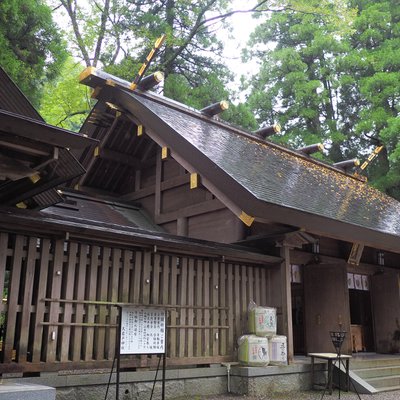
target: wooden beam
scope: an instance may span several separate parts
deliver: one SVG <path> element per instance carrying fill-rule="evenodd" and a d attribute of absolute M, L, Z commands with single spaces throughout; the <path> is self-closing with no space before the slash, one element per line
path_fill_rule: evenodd
<path fill-rule="evenodd" d="M 161 204 L 162 198 L 161 189 L 162 171 L 163 165 L 162 161 L 160 157 L 160 153 L 163 151 L 159 149 L 157 153 L 158 153 L 156 161 L 156 165 L 155 186 L 155 195 L 154 214 L 156 219 L 160 214 L 161 212 Z"/>
<path fill-rule="evenodd" d="M 5 133 L 1 133 L 0 147 L 3 147 L 7 149 L 11 149 L 16 151 L 21 152 L 34 156 L 48 156 L 52 155 L 53 151 L 53 147 L 47 144 L 35 142 L 29 140 L 23 141 L 17 136 L 12 135 Z"/>
<path fill-rule="evenodd" d="M 181 186 L 189 184 L 189 174 L 180 176 L 169 179 L 166 181 L 161 182 L 161 191 L 162 191 Z M 136 192 L 128 193 L 120 198 L 126 201 L 137 200 L 142 198 L 147 197 L 155 193 L 155 187 L 149 187 L 142 189 L 134 191 Z"/>
<path fill-rule="evenodd" d="M 217 199 L 212 199 L 214 200 L 205 201 L 201 203 L 196 204 L 185 207 L 178 210 L 167 213 L 163 213 L 156 217 L 154 221 L 158 224 L 161 224 L 169 222 L 174 221 L 181 217 L 189 217 L 202 214 L 209 212 L 221 210 L 226 209 L 223 203 L 222 203 Z"/>
<path fill-rule="evenodd" d="M 79 179 L 78 183 L 77 183 L 79 187 L 84 185 L 94 166 L 96 162 L 96 157 L 91 157 L 89 160 L 88 164 L 86 166 L 86 162 L 84 162 L 85 170 L 86 168 L 86 173 Z M 106 133 L 98 145 L 99 150 L 105 146 L 105 144 L 112 133 L 116 127 L 118 122 L 118 118 L 116 117 L 114 121 L 107 131 Z"/>
<path fill-rule="evenodd" d="M 102 159 L 110 161 L 129 166 L 136 169 L 141 167 L 141 161 L 136 158 L 127 154 L 118 152 L 107 148 L 102 148 L 100 149 L 99 150 L 99 157 Z"/>
<path fill-rule="evenodd" d="M 283 260 L 281 264 L 281 281 L 282 311 L 282 315 L 283 333 L 287 338 L 288 362 L 292 364 L 294 357 L 293 332 L 292 315 L 291 283 L 291 272 L 290 249 L 285 246 L 280 249 L 280 255 Z"/>
<path fill-rule="evenodd" d="M 178 217 L 177 220 L 177 235 L 183 236 L 187 236 L 188 234 L 188 218 L 186 217 Z"/>
<path fill-rule="evenodd" d="M 9 112 L 4 110 L 0 110 L 0 126 L 3 131 L 34 141 L 44 143 L 47 145 L 67 148 L 82 149 L 92 144 L 97 142 L 97 140 L 86 137 L 80 134 L 69 131 L 49 125 L 43 122 Z"/>

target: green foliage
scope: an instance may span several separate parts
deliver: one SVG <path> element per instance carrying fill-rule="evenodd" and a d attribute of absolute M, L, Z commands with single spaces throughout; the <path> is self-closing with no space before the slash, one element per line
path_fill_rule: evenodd
<path fill-rule="evenodd" d="M 75 62 L 72 58 L 68 58 L 64 64 L 60 72 L 60 76 L 55 81 L 45 86 L 41 101 L 40 112 L 47 123 L 74 131 L 79 131 L 81 126 L 89 112 L 92 105 L 90 99 L 89 88 L 80 84 L 78 80 L 79 73 L 85 68 L 80 64 Z"/>
<path fill-rule="evenodd" d="M 252 50 L 247 52 L 247 57 L 255 57 L 262 60 L 259 74 L 248 81 L 251 91 L 249 104 L 256 114 L 259 123 L 271 123 L 276 119 L 284 126 L 285 132 L 273 139 L 296 147 L 321 140 L 330 147 L 329 160 L 337 161 L 356 156 L 364 160 L 377 144 L 384 143 L 385 149 L 367 170 L 370 181 L 377 187 L 400 199 L 400 145 L 399 140 L 400 114 L 400 3 L 387 0 L 353 0 L 350 5 L 358 10 L 350 30 L 338 30 L 337 22 L 322 13 L 301 13 L 290 11 L 274 14 L 259 26 L 251 38 Z M 310 7 L 316 6 L 311 0 Z"/>
<path fill-rule="evenodd" d="M 342 51 L 342 46 L 335 34 L 334 29 L 326 23 L 320 15 L 296 13 L 281 13 L 272 15 L 265 23 L 261 24 L 253 35 L 251 43 L 255 48 L 251 55 L 260 57 L 259 42 L 268 43 L 275 41 L 276 45 L 269 49 L 263 50 L 263 61 L 258 76 L 250 82 L 252 91 L 249 102 L 256 114 L 260 124 L 264 123 L 271 124 L 277 119 L 285 129 L 285 135 L 277 136 L 275 140 L 297 147 L 328 139 L 331 132 L 337 133 L 337 118 L 332 102 L 336 94 L 334 89 L 337 85 L 337 77 L 335 70 L 334 58 Z"/>
<path fill-rule="evenodd" d="M 230 79 L 230 73 L 219 57 L 223 46 L 208 21 L 208 13 L 219 13 L 225 11 L 229 3 L 225 0 L 203 0 L 192 2 L 185 0 L 173 0 L 148 2 L 123 0 L 119 1 L 98 1 L 88 0 L 86 8 L 68 0 L 60 0 L 74 28 L 69 32 L 75 55 L 83 59 L 86 65 L 101 65 L 103 70 L 130 81 L 133 80 L 154 44 L 156 39 L 165 32 L 167 40 L 151 63 L 147 73 L 161 70 L 165 73 L 164 95 L 198 108 L 208 104 L 211 98 L 218 100 L 228 97 L 222 86 Z"/>
<path fill-rule="evenodd" d="M 60 66 L 66 57 L 65 43 L 63 42 L 56 26 L 53 22 L 50 8 L 40 0 L 2 0 L 0 4 L 0 64 L 32 102 L 37 105 L 39 100 L 42 88 L 44 83 L 53 79 L 57 76 Z"/>

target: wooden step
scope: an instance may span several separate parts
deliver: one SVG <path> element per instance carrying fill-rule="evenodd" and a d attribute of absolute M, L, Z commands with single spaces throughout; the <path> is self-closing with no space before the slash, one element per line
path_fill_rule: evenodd
<path fill-rule="evenodd" d="M 400 375 L 392 375 L 390 376 L 376 377 L 365 379 L 370 385 L 377 389 L 381 388 L 388 387 L 400 386 Z"/>
<path fill-rule="evenodd" d="M 368 380 L 368 378 L 381 377 L 389 376 L 394 375 L 400 375 L 400 365 L 395 365 L 391 366 L 385 366 L 372 368 L 354 369 L 353 370 L 357 375 L 366 380 Z"/>

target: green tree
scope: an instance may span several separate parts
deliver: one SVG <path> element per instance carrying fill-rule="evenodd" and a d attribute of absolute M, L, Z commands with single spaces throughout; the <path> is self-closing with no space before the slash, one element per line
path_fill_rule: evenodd
<path fill-rule="evenodd" d="M 75 131 L 79 131 L 81 126 L 88 114 L 93 104 L 90 98 L 89 87 L 79 84 L 78 77 L 83 68 L 83 66 L 75 61 L 71 57 L 66 60 L 57 79 L 49 85 L 45 85 L 39 111 L 47 123 L 67 129 Z"/>
<path fill-rule="evenodd" d="M 33 103 L 38 106 L 43 84 L 53 79 L 57 76 L 60 66 L 66 57 L 66 46 L 61 37 L 57 27 L 52 20 L 51 10 L 42 0 L 1 0 L 0 5 L 0 64 Z"/>
<path fill-rule="evenodd" d="M 334 146 L 345 139 L 337 109 L 338 97 L 338 76 L 336 70 L 336 59 L 343 51 L 343 46 L 336 36 L 335 26 L 326 22 L 324 16 L 312 13 L 285 12 L 273 14 L 268 20 L 257 28 L 252 37 L 251 44 L 254 50 L 249 55 L 263 60 L 258 75 L 252 78 L 250 84 L 252 89 L 249 102 L 260 123 L 270 124 L 277 120 L 285 129 L 284 134 L 274 139 L 297 148 L 320 141 L 329 142 Z"/>
<path fill-rule="evenodd" d="M 274 139 L 296 147 L 313 142 L 322 141 L 329 145 L 329 160 L 336 161 L 357 156 L 363 160 L 380 142 L 385 145 L 378 158 L 366 171 L 371 182 L 379 188 L 400 199 L 400 154 L 398 134 L 399 123 L 400 75 L 399 71 L 400 59 L 400 3 L 388 0 L 377 1 L 361 0 L 350 3 L 359 10 L 354 18 L 351 32 L 337 31 L 337 26 L 322 14 L 286 12 L 274 15 L 260 26 L 253 36 L 253 49 L 248 55 L 262 60 L 259 74 L 251 82 L 251 92 L 249 102 L 260 123 L 278 119 L 285 129 L 283 134 Z M 256 46 L 257 41 L 265 46 Z"/>
<path fill-rule="evenodd" d="M 354 128 L 356 137 L 365 143 L 365 147 L 369 147 L 382 143 L 384 147 L 377 160 L 368 170 L 370 180 L 380 189 L 395 197 L 400 198 L 400 143 L 399 138 L 400 116 L 400 5 L 397 1 L 388 0 L 382 1 L 361 0 L 354 2 L 359 11 L 354 23 L 355 33 L 350 37 L 351 49 L 343 60 L 341 84 L 343 92 L 356 92 L 354 98 L 359 101 L 357 105 L 353 103 L 351 107 L 357 110 L 358 117 Z"/>
<path fill-rule="evenodd" d="M 254 1 L 252 5 L 236 10 L 231 8 L 230 2 L 226 0 L 201 0 L 194 2 L 183 0 L 103 0 L 99 1 L 89 0 L 84 7 L 75 0 L 50 0 L 55 7 L 62 6 L 70 20 L 70 41 L 74 44 L 74 48 L 87 66 L 101 66 L 107 70 L 120 76 L 121 71 L 126 79 L 132 79 L 157 37 L 163 33 L 167 33 L 167 42 L 153 64 L 165 73 L 167 79 L 164 88 L 165 94 L 171 97 L 176 90 L 169 85 L 180 80 L 176 79 L 168 80 L 169 75 L 178 74 L 186 79 L 188 86 L 194 89 L 200 85 L 210 85 L 209 76 L 217 76 L 225 83 L 230 77 L 220 57 L 223 44 L 218 35 L 228 18 L 236 12 L 252 12 L 264 14 L 285 9 L 300 9 L 306 12 L 323 12 L 325 17 L 336 21 L 346 21 L 343 4 L 345 0 L 337 0 L 334 10 L 330 0 L 311 0 L 280 1 L 268 0 Z"/>

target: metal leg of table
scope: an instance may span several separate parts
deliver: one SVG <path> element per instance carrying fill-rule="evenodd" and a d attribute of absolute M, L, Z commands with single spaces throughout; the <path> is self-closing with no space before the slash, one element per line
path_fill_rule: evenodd
<path fill-rule="evenodd" d="M 314 389 L 315 383 L 315 362 L 314 357 L 311 357 L 311 377 L 312 389 Z"/>
<path fill-rule="evenodd" d="M 329 394 L 332 395 L 333 377 L 333 360 L 329 359 L 328 362 L 328 386 Z"/>

